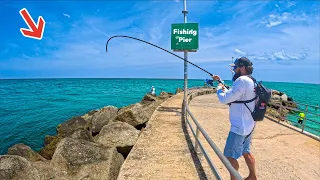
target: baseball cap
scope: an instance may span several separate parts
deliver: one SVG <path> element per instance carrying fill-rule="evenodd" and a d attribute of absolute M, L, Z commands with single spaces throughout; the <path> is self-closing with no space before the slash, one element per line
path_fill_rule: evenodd
<path fill-rule="evenodd" d="M 235 67 L 232 69 L 236 69 L 238 67 L 247 66 L 245 67 L 249 66 L 252 66 L 253 64 L 249 59 L 245 57 L 240 57 L 242 58 L 237 58 L 234 62 L 234 63 L 229 65 L 232 67 Z"/>

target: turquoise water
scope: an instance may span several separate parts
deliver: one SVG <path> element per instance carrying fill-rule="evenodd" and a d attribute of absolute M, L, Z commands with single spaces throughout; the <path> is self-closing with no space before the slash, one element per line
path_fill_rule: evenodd
<path fill-rule="evenodd" d="M 120 107 L 135 103 L 141 100 L 145 93 L 149 91 L 152 85 L 155 86 L 157 95 L 162 91 L 174 93 L 177 87 L 183 88 L 183 80 L 163 79 L 26 79 L 22 80 L 0 80 L 0 154 L 6 154 L 9 147 L 18 143 L 23 143 L 38 151 L 43 145 L 45 135 L 55 135 L 56 131 L 56 125 L 67 120 L 74 116 L 82 115 L 94 109 L 98 109 L 104 106 L 109 105 Z M 266 82 L 265 84 L 269 87 L 285 92 L 297 101 L 306 102 L 310 104 L 320 104 L 320 92 L 319 94 L 320 85 L 291 83 L 280 83 Z M 188 80 L 188 87 L 199 86 L 203 86 L 203 80 Z M 308 124 L 311 126 L 316 126 L 319 130 L 319 126 Z M 319 116 L 317 121 L 320 122 Z"/>

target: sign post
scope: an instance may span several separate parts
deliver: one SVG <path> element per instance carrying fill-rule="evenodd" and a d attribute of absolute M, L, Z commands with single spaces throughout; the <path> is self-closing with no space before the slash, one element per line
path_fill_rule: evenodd
<path fill-rule="evenodd" d="M 198 48 L 199 41 L 198 34 L 198 23 L 187 23 L 187 14 L 188 12 L 186 6 L 186 0 L 184 0 L 184 9 L 182 12 L 184 15 L 184 23 L 176 24 L 172 24 L 171 29 L 171 49 L 176 52 L 184 52 L 184 59 L 188 61 L 188 52 L 196 52 Z M 187 90 L 188 68 L 187 64 L 188 65 L 186 61 L 184 61 L 184 96 L 182 108 L 182 117 L 185 121 L 187 117 L 186 107 L 187 101 L 187 94 L 188 94 Z"/>

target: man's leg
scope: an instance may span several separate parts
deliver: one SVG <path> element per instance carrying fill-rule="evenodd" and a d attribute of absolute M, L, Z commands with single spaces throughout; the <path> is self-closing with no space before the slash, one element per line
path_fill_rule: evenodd
<path fill-rule="evenodd" d="M 249 170 L 249 176 L 245 179 L 248 180 L 255 180 L 257 179 L 255 167 L 255 159 L 250 149 L 252 141 L 253 131 L 250 136 L 245 140 L 243 148 L 243 152 L 242 154 L 244 157 Z"/>
<path fill-rule="evenodd" d="M 238 171 L 239 169 L 239 165 L 237 160 L 236 159 L 227 157 L 227 158 L 230 162 L 231 164 L 234 168 L 234 169 Z M 230 173 L 231 180 L 237 180 L 234 176 Z"/>
<path fill-rule="evenodd" d="M 232 132 L 229 132 L 229 134 L 227 138 L 226 145 L 224 151 L 224 155 L 229 161 L 234 168 L 234 169 L 238 171 L 239 167 L 239 165 L 237 159 L 242 156 L 243 142 L 245 137 L 240 135 L 238 135 Z M 236 180 L 236 178 L 231 175 L 231 172 L 230 174 L 231 180 Z"/>
<path fill-rule="evenodd" d="M 255 167 L 255 159 L 252 153 L 248 152 L 250 153 L 244 153 L 243 155 L 245 159 L 247 165 L 249 169 L 249 176 L 245 179 L 248 180 L 255 180 L 257 179 Z"/>

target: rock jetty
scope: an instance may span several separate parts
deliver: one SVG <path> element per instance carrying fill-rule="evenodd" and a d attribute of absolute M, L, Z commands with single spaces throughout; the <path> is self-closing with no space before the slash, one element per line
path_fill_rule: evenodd
<path fill-rule="evenodd" d="M 268 105 L 267 114 L 273 117 L 279 118 L 279 117 L 283 117 L 287 116 L 288 113 L 293 113 L 295 112 L 291 109 L 297 108 L 297 105 L 293 98 L 288 96 L 284 93 L 276 90 L 272 90 L 272 94 L 270 102 Z M 283 120 L 282 119 L 282 118 L 279 119 Z"/>
<path fill-rule="evenodd" d="M 17 144 L 9 148 L 7 155 L 0 155 L 0 179 L 23 179 L 27 180 L 50 179 L 57 179 L 61 180 L 74 179 L 87 179 L 112 180 L 117 178 L 120 169 L 125 159 L 136 142 L 156 108 L 163 102 L 175 94 L 165 92 L 161 92 L 159 96 L 154 96 L 150 94 L 146 94 L 140 102 L 124 107 L 119 108 L 112 106 L 106 106 L 98 110 L 94 110 L 84 115 L 74 117 L 58 125 L 56 129 L 57 135 L 53 136 L 47 135 L 44 140 L 44 147 L 38 152 L 33 151 L 31 148 L 24 144 Z M 180 87 L 175 92 L 181 92 Z"/>

